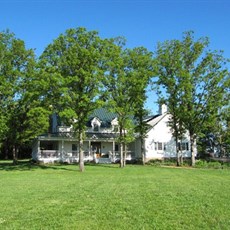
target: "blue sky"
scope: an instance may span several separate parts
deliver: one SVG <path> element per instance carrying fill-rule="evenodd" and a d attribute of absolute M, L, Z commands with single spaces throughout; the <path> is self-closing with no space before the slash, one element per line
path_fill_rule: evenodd
<path fill-rule="evenodd" d="M 85 27 L 89 30 L 97 30 L 102 38 L 109 38 L 119 36 L 124 36 L 127 40 L 127 47 L 132 48 L 138 46 L 143 46 L 154 52 L 157 42 L 174 39 L 181 39 L 183 31 L 194 30 L 196 39 L 202 36 L 208 36 L 211 42 L 210 46 L 212 50 L 224 50 L 224 56 L 230 58 L 230 0 L 131 0 L 68 0 L 0 0 L 0 31 L 7 29 L 15 33 L 15 36 L 25 41 L 27 47 L 35 49 L 38 57 L 49 43 L 68 28 Z M 147 107 L 157 113 L 156 98 L 154 94 L 150 92 Z"/>

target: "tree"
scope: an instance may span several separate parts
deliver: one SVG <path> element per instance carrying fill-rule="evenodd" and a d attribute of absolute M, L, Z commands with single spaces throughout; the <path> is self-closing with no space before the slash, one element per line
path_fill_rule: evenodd
<path fill-rule="evenodd" d="M 146 118 L 148 114 L 148 110 L 145 109 L 145 104 L 147 97 L 147 87 L 151 79 L 155 73 L 155 64 L 151 53 L 146 48 L 142 47 L 138 47 L 128 51 L 128 63 L 127 67 L 129 70 L 129 75 L 132 76 L 132 83 L 134 87 L 131 96 L 135 99 L 134 104 L 132 108 L 134 111 L 135 127 L 135 131 L 138 135 L 140 139 L 141 145 L 141 150 L 142 160 L 143 166 L 145 163 L 145 155 L 144 140 L 146 137 L 147 131 L 149 130 L 149 126 L 146 121 Z"/>
<path fill-rule="evenodd" d="M 23 41 L 19 39 L 15 38 L 14 34 L 8 31 L 0 33 L 0 77 L 1 75 L 0 90 L 1 93 L 0 98 L 0 108 L 1 116 L 0 118 L 1 140 L 5 142 L 5 153 L 7 158 L 8 152 L 12 151 L 14 163 L 17 163 L 17 151 L 19 144 L 21 144 L 19 136 L 23 130 L 20 129 L 22 120 L 20 120 L 19 111 L 22 112 L 19 108 L 22 92 L 26 90 L 22 87 L 30 76 L 34 69 L 35 61 L 34 57 L 34 53 L 32 49 L 27 50 Z"/>
<path fill-rule="evenodd" d="M 97 108 L 100 103 L 99 97 L 105 70 L 103 62 L 105 62 L 104 53 L 107 43 L 99 37 L 97 31 L 88 31 L 84 28 L 78 28 L 74 29 L 70 29 L 53 41 L 45 50 L 41 56 L 40 61 L 40 66 L 43 71 L 43 81 L 50 82 L 46 85 L 47 93 L 46 98 L 50 101 L 53 107 L 54 111 L 58 112 L 68 125 L 72 125 L 74 137 L 78 138 L 79 146 L 79 166 L 81 173 L 84 169 L 83 142 L 87 119 L 91 112 Z"/>
<path fill-rule="evenodd" d="M 182 112 L 181 101 L 184 95 L 184 89 L 186 82 L 186 77 L 184 73 L 183 74 L 182 64 L 180 60 L 181 58 L 182 49 L 181 42 L 177 40 L 169 41 L 162 44 L 159 44 L 157 50 L 157 55 L 156 60 L 158 68 L 158 75 L 159 77 L 157 81 L 158 88 L 159 104 L 166 103 L 171 115 L 170 119 L 169 124 L 171 128 L 173 137 L 175 138 L 176 150 L 177 166 L 180 166 L 182 157 L 181 157 L 178 146 L 179 146 L 179 142 L 182 138 L 185 132 L 184 127 L 180 118 Z"/>
<path fill-rule="evenodd" d="M 146 132 L 146 125 L 144 122 L 144 117 L 147 113 L 144 109 L 144 103 L 146 99 L 146 90 L 150 77 L 153 75 L 152 54 L 142 47 L 131 49 L 123 49 L 125 42 L 120 38 L 112 42 L 113 46 L 110 46 L 109 54 L 111 54 L 107 66 L 107 77 L 105 83 L 105 87 L 108 94 L 108 105 L 110 109 L 118 115 L 118 121 L 120 134 L 118 140 L 120 144 L 120 167 L 124 167 L 126 156 L 124 149 L 126 149 L 127 144 L 134 140 L 135 136 L 135 117 L 136 119 L 136 131 L 138 131 L 142 140 Z"/>
<path fill-rule="evenodd" d="M 226 67 L 227 60 L 223 56 L 223 52 L 211 51 L 209 49 L 209 38 L 201 38 L 195 41 L 194 39 L 193 32 L 185 32 L 182 41 L 177 40 L 167 41 L 163 43 L 159 43 L 157 49 L 156 56 L 158 63 L 159 77 L 161 85 L 166 88 L 166 99 L 168 99 L 170 104 L 171 100 L 177 109 L 173 115 L 172 113 L 172 119 L 176 118 L 174 124 L 178 124 L 189 132 L 191 147 L 191 161 L 192 167 L 195 163 L 196 145 L 197 137 L 202 134 L 202 130 L 210 130 L 215 123 L 218 116 L 218 110 L 227 102 L 223 100 L 226 92 L 225 84 L 229 77 L 229 73 Z M 169 111 L 172 112 L 172 108 L 169 107 Z M 172 93 L 170 90 L 174 89 Z"/>
<path fill-rule="evenodd" d="M 131 78 L 129 78 L 127 74 L 126 69 L 127 64 L 125 58 L 127 58 L 123 49 L 124 39 L 120 38 L 111 41 L 108 51 L 108 55 L 107 70 L 107 76 L 104 81 L 105 90 L 107 93 L 107 99 L 108 99 L 107 103 L 110 110 L 118 115 L 119 136 L 118 141 L 120 145 L 120 167 L 125 167 L 125 161 L 124 151 L 126 145 L 131 142 L 134 136 L 133 133 L 133 129 L 134 127 L 132 118 L 133 114 L 132 109 L 133 102 L 132 98 L 130 94 L 132 90 L 132 83 Z"/>

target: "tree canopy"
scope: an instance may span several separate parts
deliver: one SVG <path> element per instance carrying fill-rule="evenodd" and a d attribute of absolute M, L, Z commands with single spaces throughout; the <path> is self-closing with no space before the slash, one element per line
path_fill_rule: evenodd
<path fill-rule="evenodd" d="M 14 34 L 7 30 L 0 33 L 0 139 L 1 155 L 7 157 L 12 155 L 16 162 L 18 151 L 24 146 L 31 146 L 31 140 L 49 129 L 50 117 L 52 113 L 58 113 L 64 122 L 72 127 L 74 137 L 78 138 L 80 149 L 80 171 L 84 171 L 83 152 L 83 143 L 87 118 L 96 108 L 106 106 L 118 115 L 120 135 L 118 139 L 121 151 L 121 167 L 124 166 L 125 153 L 126 145 L 138 136 L 142 142 L 142 160 L 145 161 L 143 143 L 148 127 L 145 121 L 147 111 L 144 106 L 147 98 L 146 93 L 150 81 L 153 77 L 157 79 L 154 86 L 159 88 L 159 101 L 166 103 L 171 114 L 171 119 L 170 123 L 176 143 L 180 141 L 187 131 L 190 137 L 192 156 L 192 166 L 195 162 L 196 146 L 197 138 L 212 133 L 219 138 L 220 142 L 229 143 L 229 104 L 230 80 L 228 68 L 228 61 L 223 55 L 223 51 L 210 51 L 209 40 L 206 36 L 195 40 L 193 31 L 185 32 L 181 40 L 170 40 L 159 43 L 154 54 L 144 47 L 127 48 L 125 39 L 121 37 L 113 38 L 100 38 L 98 31 L 89 31 L 81 27 L 66 30 L 50 43 L 39 58 L 35 57 L 34 50 L 26 48 L 26 44 L 20 39 L 16 38 Z M 177 151 L 179 165 L 179 152 Z"/>
<path fill-rule="evenodd" d="M 156 53 L 156 57 L 158 65 L 159 84 L 165 89 L 165 94 L 164 96 L 168 103 L 169 107 L 169 111 L 172 115 L 172 122 L 171 126 L 174 131 L 174 135 L 177 136 L 182 132 L 188 130 L 190 137 L 192 157 L 191 158 L 193 166 L 195 164 L 196 144 L 197 137 L 202 134 L 201 131 L 207 130 L 211 130 L 215 124 L 220 108 L 230 102 L 225 100 L 227 93 L 229 93 L 229 84 L 227 87 L 227 82 L 229 82 L 229 73 L 226 64 L 228 60 L 223 57 L 222 52 L 214 51 L 210 51 L 209 46 L 209 39 L 205 37 L 195 40 L 194 33 L 190 31 L 185 33 L 182 40 L 173 40 L 159 43 Z"/>

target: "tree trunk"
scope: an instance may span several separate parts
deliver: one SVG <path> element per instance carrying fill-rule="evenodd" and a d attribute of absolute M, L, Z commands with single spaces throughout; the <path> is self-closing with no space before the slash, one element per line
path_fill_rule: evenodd
<path fill-rule="evenodd" d="M 177 166 L 180 166 L 180 159 L 179 148 L 178 143 L 178 139 L 176 136 L 175 140 L 176 144 L 176 156 L 177 162 Z"/>
<path fill-rule="evenodd" d="M 9 159 L 9 152 L 8 141 L 7 138 L 4 142 L 4 159 L 7 160 Z"/>
<path fill-rule="evenodd" d="M 121 141 L 120 146 L 120 167 L 123 168 L 124 166 L 124 162 L 123 149 L 123 144 Z"/>
<path fill-rule="evenodd" d="M 124 144 L 124 152 L 123 165 L 125 168 L 126 164 L 127 150 L 127 144 Z"/>
<path fill-rule="evenodd" d="M 142 160 L 142 164 L 145 165 L 145 149 L 144 144 L 144 140 L 141 136 L 141 150 Z"/>
<path fill-rule="evenodd" d="M 190 134 L 190 138 L 191 150 L 191 165 L 192 167 L 195 166 L 195 161 L 196 147 L 196 140 L 194 136 L 194 134 Z"/>
<path fill-rule="evenodd" d="M 17 146 L 15 145 L 13 145 L 13 164 L 16 165 L 18 164 L 18 153 Z"/>
<path fill-rule="evenodd" d="M 124 166 L 124 159 L 123 146 L 123 142 L 122 144 L 123 140 L 123 131 L 122 133 L 123 129 L 121 124 L 120 126 L 120 135 L 119 133 L 120 137 L 120 167 L 123 168 Z"/>
<path fill-rule="evenodd" d="M 180 165 L 183 165 L 183 155 L 181 151 L 180 160 Z"/>
<path fill-rule="evenodd" d="M 83 145 L 83 134 L 81 130 L 79 137 L 79 168 L 80 172 L 83 172 L 84 170 L 84 160 Z"/>

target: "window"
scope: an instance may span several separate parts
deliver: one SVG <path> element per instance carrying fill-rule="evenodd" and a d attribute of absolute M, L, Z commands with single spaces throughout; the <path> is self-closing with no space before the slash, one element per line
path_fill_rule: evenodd
<path fill-rule="evenodd" d="M 96 132 L 98 132 L 100 130 L 101 122 L 98 118 L 94 117 L 92 121 L 91 122 L 92 130 Z"/>
<path fill-rule="evenodd" d="M 163 143 L 159 142 L 158 143 L 158 150 L 163 150 Z"/>
<path fill-rule="evenodd" d="M 72 151 L 77 151 L 77 144 L 72 144 Z"/>
<path fill-rule="evenodd" d="M 99 126 L 96 124 L 94 124 L 93 127 L 93 131 L 97 131 L 95 132 L 99 131 Z"/>
<path fill-rule="evenodd" d="M 179 141 L 178 146 L 179 151 L 183 151 L 187 150 L 188 152 L 189 148 L 189 143 L 188 142 L 184 142 L 180 143 Z"/>
<path fill-rule="evenodd" d="M 171 127 L 171 122 L 169 121 L 167 121 L 166 124 L 167 127 Z"/>
<path fill-rule="evenodd" d="M 114 132 L 118 132 L 119 130 L 118 124 L 118 120 L 116 116 L 111 122 L 112 130 Z"/>
<path fill-rule="evenodd" d="M 120 131 L 119 130 L 119 126 L 118 125 L 114 125 L 113 127 L 113 131 L 116 132 Z"/>
<path fill-rule="evenodd" d="M 163 149 L 163 145 L 164 147 L 164 151 L 165 149 L 165 147 L 163 143 L 161 142 L 155 142 L 155 150 L 161 150 L 162 152 Z"/>

